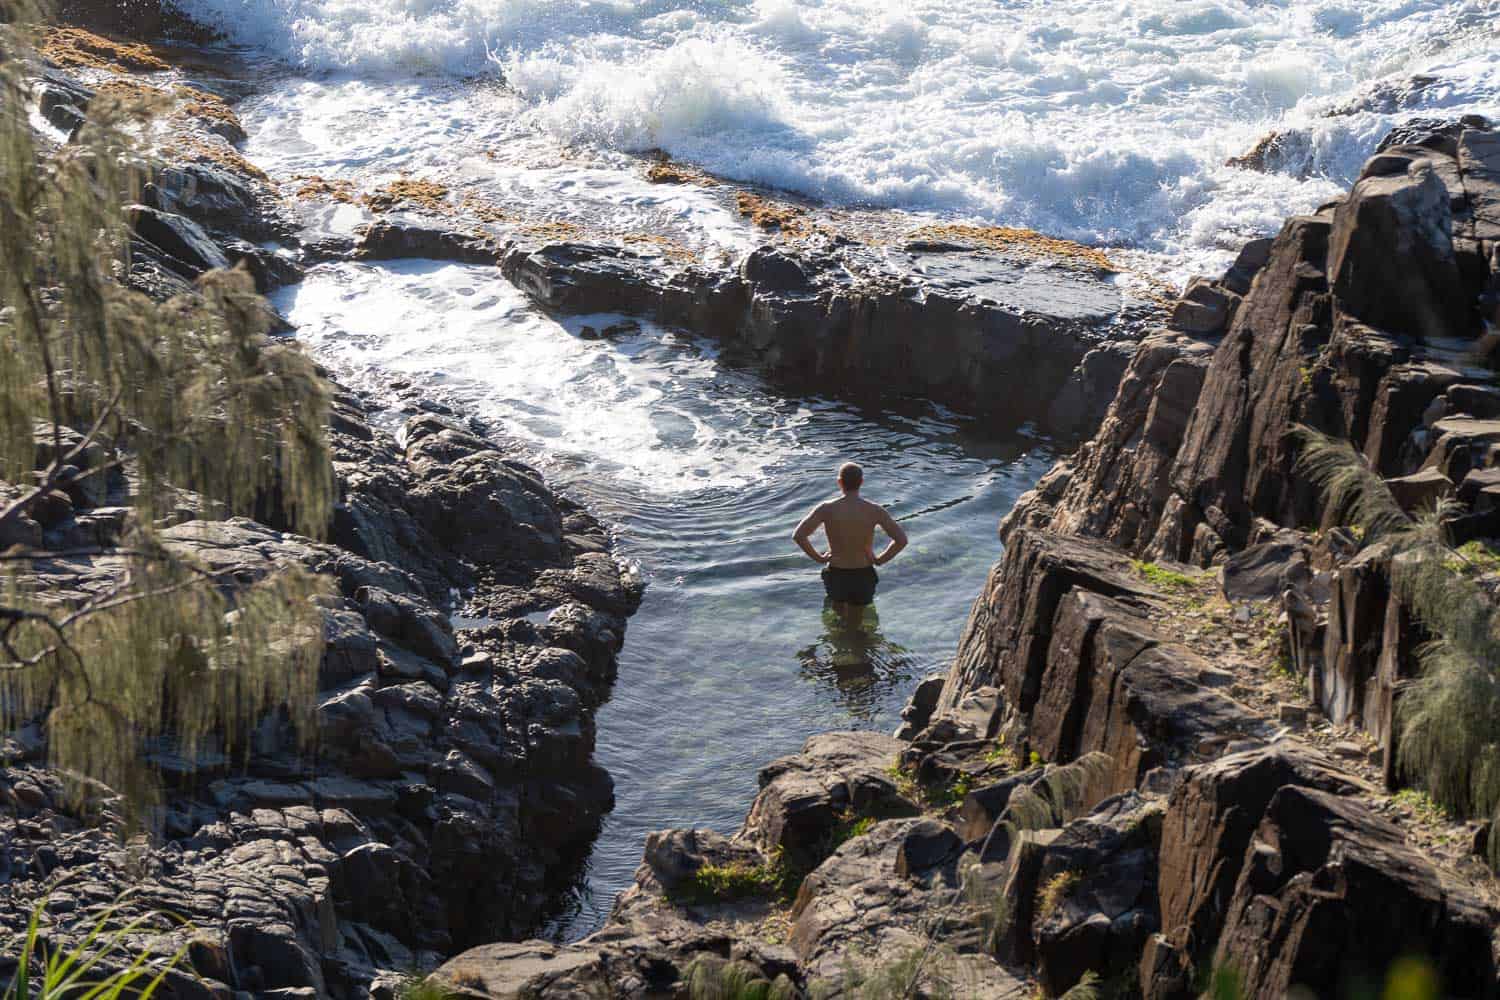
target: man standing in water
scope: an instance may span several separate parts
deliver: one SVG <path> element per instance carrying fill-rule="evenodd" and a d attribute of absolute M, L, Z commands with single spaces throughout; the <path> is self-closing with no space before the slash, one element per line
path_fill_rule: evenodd
<path fill-rule="evenodd" d="M 857 627 L 862 621 L 865 607 L 872 603 L 878 580 L 874 566 L 888 564 L 908 543 L 906 532 L 884 508 L 860 497 L 863 475 L 861 467 L 851 462 L 840 466 L 838 480 L 842 496 L 816 506 L 797 526 L 792 539 L 811 558 L 824 566 L 822 577 L 827 595 L 848 627 Z M 810 543 L 811 536 L 819 527 L 823 528 L 829 544 L 829 552 L 821 553 Z M 878 525 L 891 540 L 878 557 L 873 552 L 874 530 Z"/>

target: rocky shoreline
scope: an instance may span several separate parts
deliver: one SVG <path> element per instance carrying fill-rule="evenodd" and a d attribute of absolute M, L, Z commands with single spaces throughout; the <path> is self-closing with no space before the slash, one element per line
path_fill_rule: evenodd
<path fill-rule="evenodd" d="M 1380 555 L 1325 520 L 1316 492 L 1295 474 L 1284 428 L 1297 420 L 1353 441 L 1403 496 L 1461 498 L 1463 539 L 1497 536 L 1491 467 L 1500 389 L 1472 357 L 1500 289 L 1500 147 L 1485 129 L 1413 137 L 1380 153 L 1348 197 L 1248 247 L 1225 276 L 1190 286 L 1161 330 L 1156 306 L 1130 301 L 1098 266 L 992 247 L 983 232 L 947 233 L 889 248 L 829 236 L 768 242 L 724 269 L 624 243 L 538 240 L 509 223 L 454 222 L 446 193 L 403 191 L 357 239 L 303 239 L 271 181 L 238 155 L 230 102 L 177 94 L 165 161 L 135 215 L 134 286 L 165 298 L 211 268 L 242 263 L 268 291 L 322 259 L 422 256 L 496 265 L 541 306 L 564 312 L 631 312 L 717 338 L 788 384 L 808 374 L 860 394 L 877 386 L 1093 438 L 1052 470 L 1004 522 L 1005 553 L 975 605 L 951 670 L 918 688 L 899 734 L 828 733 L 766 768 L 738 835 L 675 829 L 649 837 L 640 871 L 601 931 L 572 946 L 522 939 L 536 933 L 571 883 L 612 799 L 609 776 L 592 763 L 593 711 L 606 697 L 638 584 L 614 561 L 604 527 L 518 461 L 488 429 L 414 396 L 399 436 L 380 429 L 373 401 L 340 392 L 331 425 L 341 495 L 329 544 L 284 533 L 275 518 L 207 522 L 185 507 L 164 537 L 246 580 L 281 562 L 331 572 L 314 756 L 299 755 L 275 719 L 264 724 L 247 767 L 159 754 L 169 787 L 159 842 L 127 841 L 112 801 L 66 802 L 34 728 L 10 735 L 3 783 L 7 928 L 60 875 L 50 912 L 81 912 L 135 886 L 131 907 L 170 910 L 193 921 L 192 969 L 168 980 L 170 996 L 393 996 L 441 961 L 428 985 L 467 997 L 721 997 L 734 982 L 775 996 L 862 996 L 884 984 L 910 996 L 1061 996 L 1093 975 L 1121 995 L 1187 997 L 1230 968 L 1245 996 L 1276 997 L 1298 984 L 1324 995 L 1410 951 L 1427 955 L 1455 997 L 1500 993 L 1496 888 L 1471 848 L 1488 830 L 1427 815 L 1400 797 L 1392 707 L 1413 670 L 1414 625 L 1381 576 Z M 79 47 L 40 80 L 40 113 L 65 135 L 130 67 L 120 49 Z M 79 496 L 0 544 L 106 545 L 118 530 L 118 495 Z M 81 589 L 112 570 L 107 557 L 77 556 L 36 567 L 49 587 Z"/>
<path fill-rule="evenodd" d="M 488 945 L 453 958 L 431 981 L 464 996 L 1030 996 L 1095 995 L 1284 997 L 1296 987 L 1327 997 L 1415 968 L 1447 996 L 1482 997 L 1500 993 L 1500 891 L 1482 859 L 1489 824 L 1452 818 L 1403 785 L 1394 704 L 1415 673 L 1419 625 L 1384 579 L 1385 552 L 1335 524 L 1313 485 L 1296 472 L 1288 427 L 1297 421 L 1353 443 L 1409 510 L 1442 496 L 1462 503 L 1446 517 L 1457 542 L 1495 537 L 1493 324 L 1500 293 L 1500 144 L 1489 130 L 1466 127 L 1413 137 L 1374 156 L 1350 194 L 1241 254 L 1258 272 L 1190 286 L 1167 328 L 1141 342 L 1095 437 L 1046 475 L 1000 527 L 1007 548 L 974 607 L 951 669 L 920 686 L 896 736 L 828 733 L 761 771 L 761 789 L 737 835 L 673 829 L 650 836 L 634 887 L 620 898 L 605 929 L 566 949 L 537 942 Z"/>
<path fill-rule="evenodd" d="M 121 842 L 123 819 L 108 802 L 72 803 L 45 764 L 45 734 L 32 728 L 9 739 L 3 784 L 7 927 L 23 926 L 32 901 L 56 883 L 46 906 L 55 916 L 99 905 L 132 888 L 129 912 L 169 911 L 191 922 L 193 976 L 173 976 L 171 995 L 361 995 L 396 988 L 396 971 L 423 968 L 467 943 L 536 932 L 571 886 L 614 795 L 609 775 L 592 763 L 594 710 L 608 695 L 627 618 L 640 596 L 609 554 L 608 534 L 589 514 L 546 488 L 539 476 L 460 424 L 426 413 L 407 421 L 403 445 L 369 425 L 363 402 L 345 394 L 336 400 L 333 432 L 341 494 L 332 543 L 316 543 L 249 520 L 186 520 L 163 533 L 163 539 L 243 584 L 287 563 L 334 576 L 339 592 L 323 609 L 326 650 L 319 673 L 315 750 L 302 754 L 275 718 L 263 724 L 244 766 L 226 757 L 182 761 L 165 745 L 156 761 L 167 781 L 159 840 Z M 43 539 L 108 541 L 109 497 L 96 507 L 79 503 L 36 529 Z M 34 567 L 40 586 L 80 589 L 113 569 L 106 557 L 60 558 Z M 450 619 L 457 587 L 467 594 L 462 620 L 487 623 L 455 630 Z M 457 545 L 445 537 L 456 522 L 477 528 Z"/>
<path fill-rule="evenodd" d="M 125 899 L 121 917 L 165 911 L 187 923 L 181 931 L 153 937 L 151 949 L 166 954 L 187 943 L 187 957 L 162 988 L 170 996 L 393 996 L 412 976 L 467 945 L 539 932 L 574 886 L 614 794 L 610 776 L 593 762 L 594 712 L 609 695 L 628 618 L 640 600 L 640 580 L 614 558 L 608 530 L 582 507 L 554 491 L 486 428 L 410 391 L 399 404 L 407 415 L 395 435 L 385 405 L 334 386 L 329 435 L 339 495 L 326 543 L 290 534 L 272 502 L 257 519 L 209 520 L 185 496 L 160 540 L 208 567 L 232 590 L 288 565 L 327 575 L 338 585 L 321 609 L 324 634 L 312 746 L 299 746 L 284 718 L 265 718 L 245 759 L 212 751 L 187 760 L 167 741 L 150 754 L 165 786 L 150 815 L 157 836 L 137 836 L 108 788 L 77 801 L 46 763 L 46 732 L 32 725 L 7 737 L 0 860 L 7 884 L 0 925 L 21 930 L 38 898 L 55 919 Z M 242 134 L 225 98 L 179 85 L 156 112 L 170 123 L 162 160 L 133 215 L 131 285 L 161 300 L 187 291 L 208 270 L 242 263 L 263 292 L 301 276 L 295 255 L 263 244 L 295 234 L 267 181 L 233 151 Z M 61 555 L 34 563 L 19 585 L 53 594 L 83 593 L 122 570 L 110 553 L 128 517 L 123 476 L 22 517 L 0 546 L 44 547 Z M 40 113 L 64 135 L 79 127 L 93 102 L 137 92 L 137 72 L 163 72 L 153 61 L 181 54 L 65 29 L 48 37 L 52 62 L 36 85 Z"/>

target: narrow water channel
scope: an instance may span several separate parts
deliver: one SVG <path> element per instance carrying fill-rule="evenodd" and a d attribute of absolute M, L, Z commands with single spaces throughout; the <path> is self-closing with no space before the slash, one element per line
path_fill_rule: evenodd
<path fill-rule="evenodd" d="M 617 799 L 570 912 L 552 930 L 559 937 L 577 937 L 597 927 L 635 870 L 647 832 L 677 825 L 734 831 L 753 795 L 757 769 L 819 731 L 840 728 L 892 729 L 915 680 L 946 664 L 987 569 L 999 554 L 995 523 L 1051 461 L 1044 443 L 1024 436 L 994 437 L 966 419 L 923 403 L 871 413 L 828 398 L 785 397 L 752 372 L 722 364 L 709 343 L 612 316 L 586 316 L 557 321 L 539 313 L 493 269 L 425 262 L 383 266 L 344 264 L 321 267 L 277 301 L 318 356 L 354 387 L 381 392 L 399 378 L 430 387 L 458 411 L 487 420 L 493 431 L 520 441 L 555 486 L 588 503 L 617 533 L 620 555 L 639 564 L 648 582 L 645 600 L 629 626 L 618 683 L 598 717 L 598 760 L 615 778 Z M 834 468 L 845 459 L 866 465 L 868 495 L 889 507 L 911 533 L 912 546 L 885 570 L 875 609 L 859 639 L 846 637 L 825 612 L 817 568 L 790 544 L 791 529 L 806 510 L 834 492 Z"/>

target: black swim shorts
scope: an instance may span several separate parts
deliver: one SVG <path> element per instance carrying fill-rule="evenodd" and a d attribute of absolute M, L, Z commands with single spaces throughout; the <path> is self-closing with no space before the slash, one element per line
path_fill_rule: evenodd
<path fill-rule="evenodd" d="M 874 567 L 855 569 L 838 568 L 829 566 L 822 569 L 822 578 L 827 595 L 832 601 L 857 605 L 868 605 L 872 603 L 878 582 L 878 576 Z"/>

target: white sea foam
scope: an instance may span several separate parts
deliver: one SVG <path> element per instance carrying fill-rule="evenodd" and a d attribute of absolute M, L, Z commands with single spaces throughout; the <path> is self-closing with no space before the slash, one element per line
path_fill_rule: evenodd
<path fill-rule="evenodd" d="M 493 422 L 498 431 L 532 445 L 541 458 L 608 473 L 612 480 L 670 494 L 761 483 L 770 469 L 801 449 L 799 433 L 812 417 L 803 407 L 720 382 L 743 377 L 723 370 L 710 347 L 645 327 L 603 340 L 580 337 L 584 325 L 602 329 L 623 316 L 573 317 L 562 324 L 539 313 L 519 291 L 489 268 L 406 260 L 384 266 L 340 264 L 316 268 L 299 284 L 276 293 L 275 303 L 299 329 L 298 337 L 354 387 L 383 390 L 394 375 L 413 377 L 465 411 Z"/>
<path fill-rule="evenodd" d="M 406 80 L 413 74 L 501 76 L 520 104 L 478 99 L 454 129 L 528 130 L 560 142 L 629 151 L 659 148 L 723 174 L 835 200 L 920 209 L 1040 228 L 1091 241 L 1129 243 L 1190 259 L 1213 253 L 1319 202 L 1348 182 L 1373 143 L 1394 123 L 1416 114 L 1500 113 L 1500 1 L 1484 0 L 1148 0 L 1122 8 L 1115 0 L 734 0 L 716 4 L 678 0 L 186 0 L 192 12 L 311 71 Z M 1274 128 L 1298 132 L 1306 155 L 1283 175 L 1248 175 L 1223 164 Z M 1394 100 L 1358 102 L 1384 79 L 1401 81 L 1420 71 L 1439 83 Z"/>

